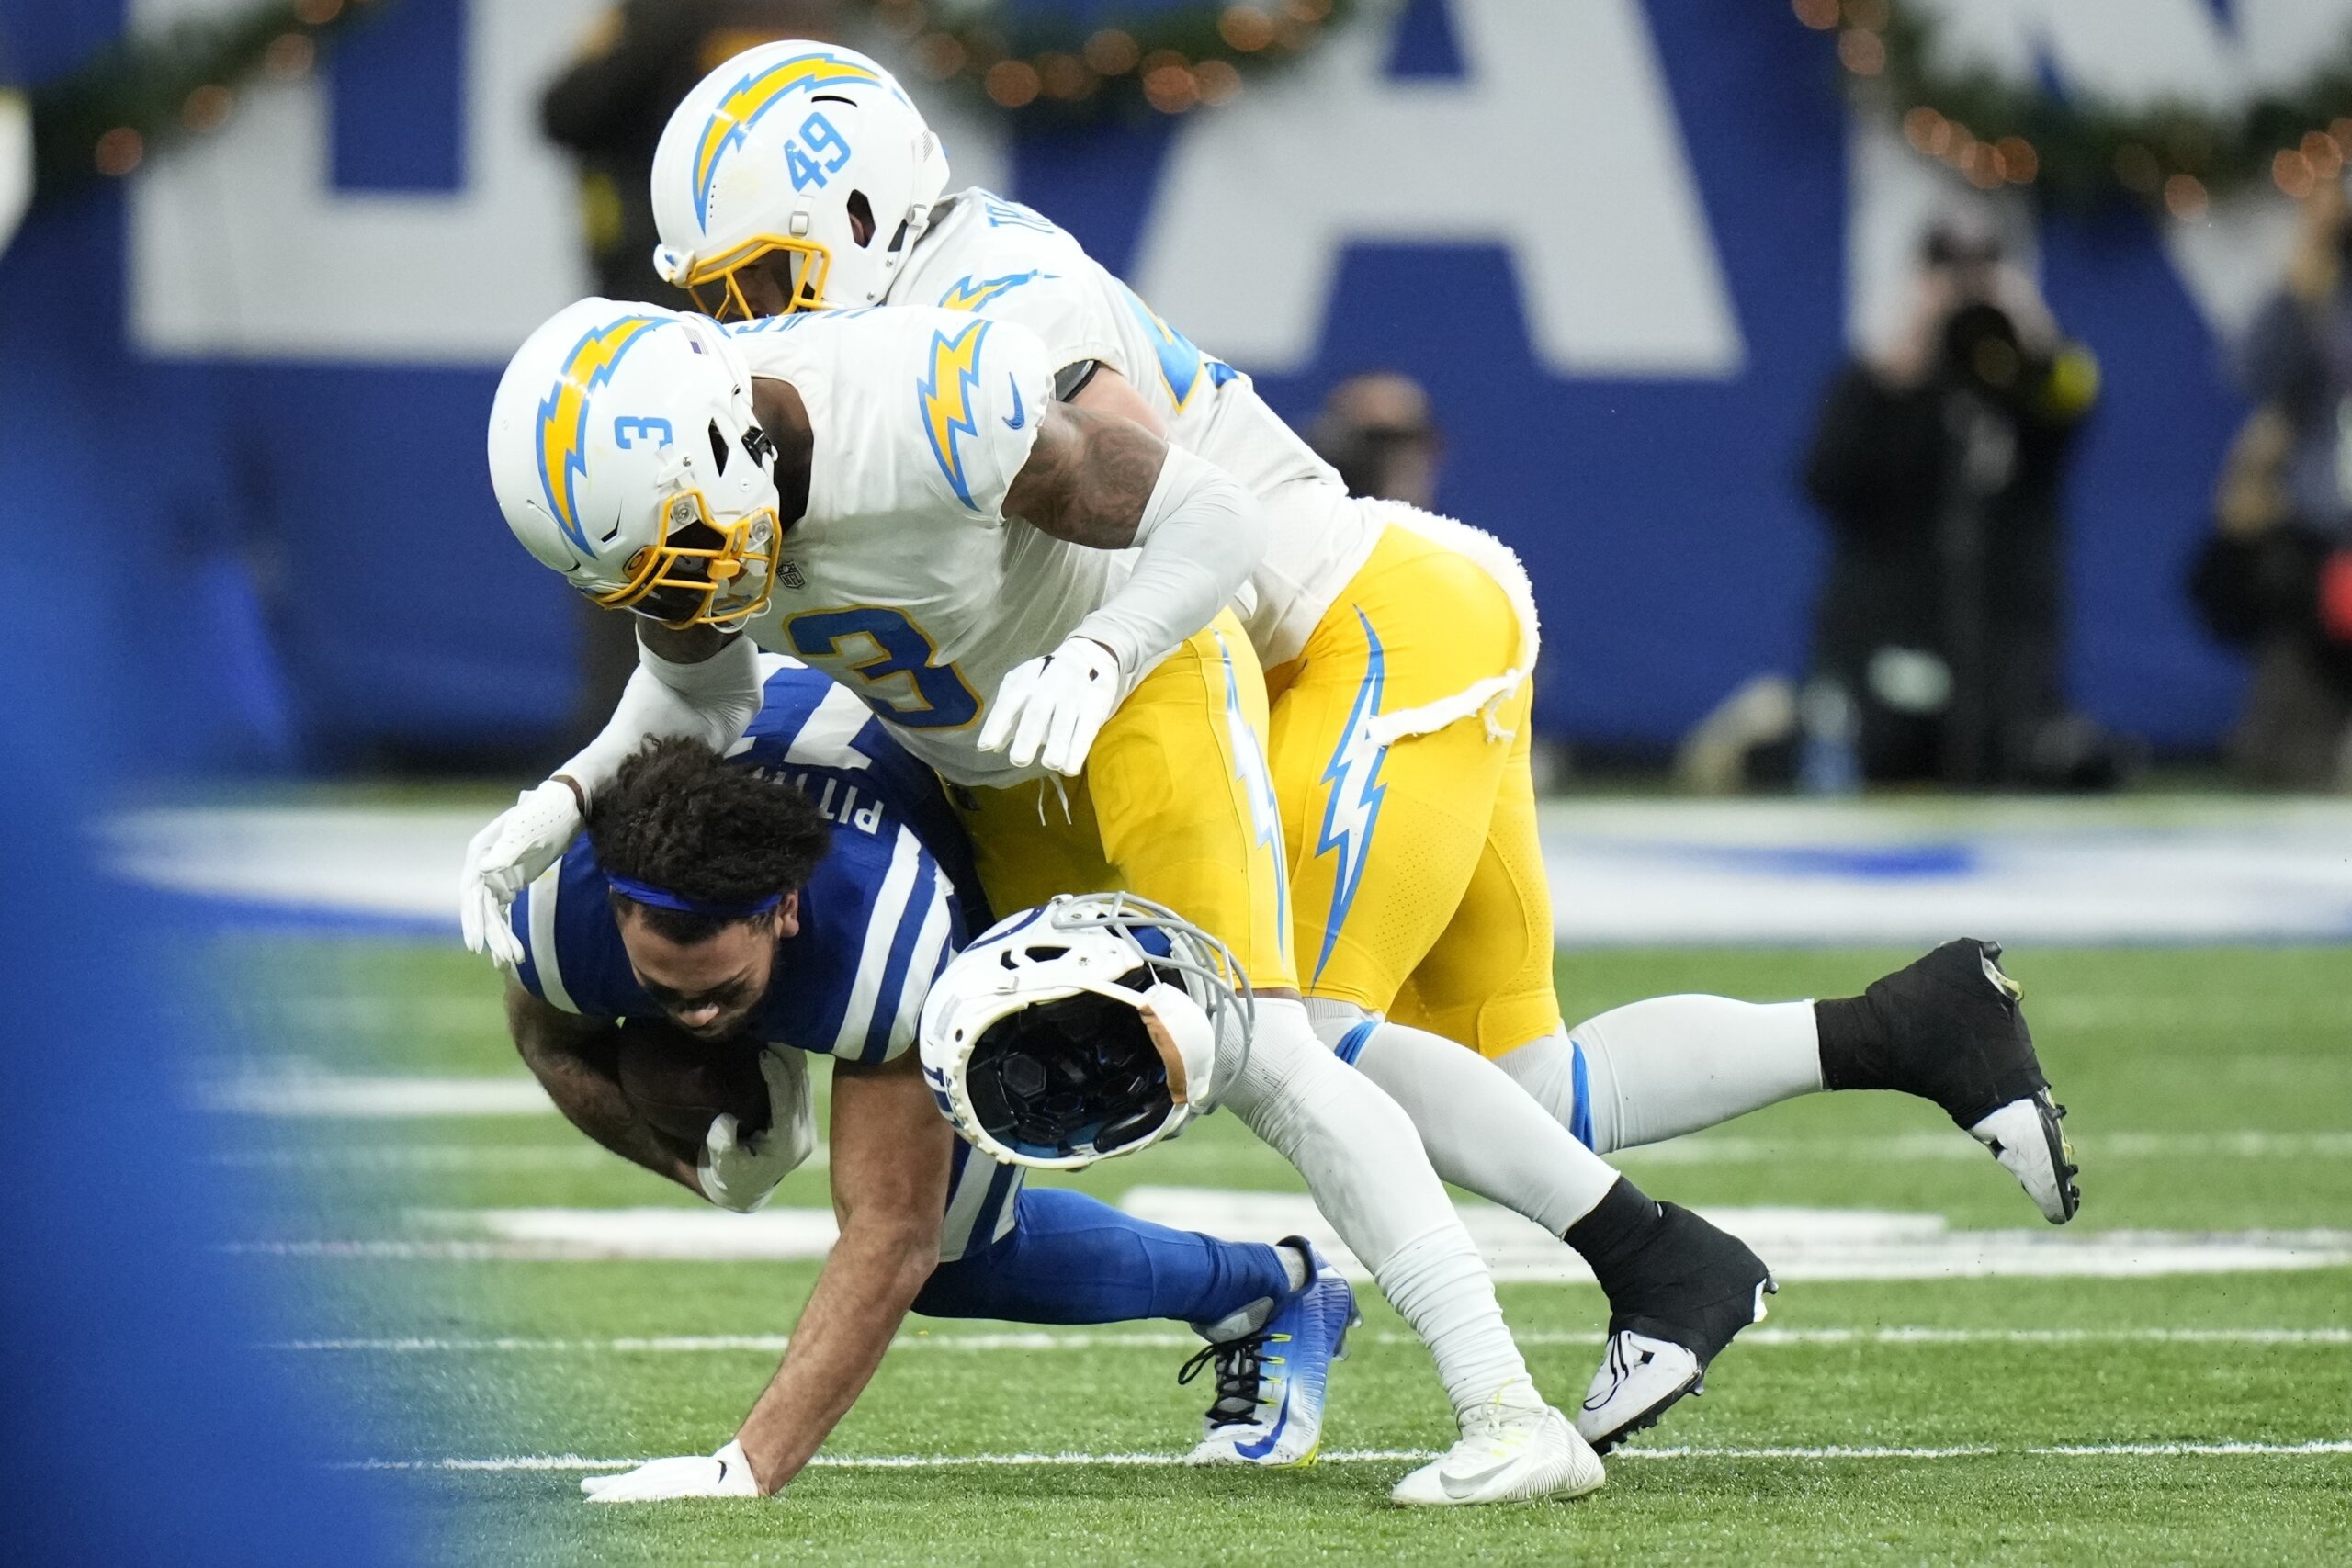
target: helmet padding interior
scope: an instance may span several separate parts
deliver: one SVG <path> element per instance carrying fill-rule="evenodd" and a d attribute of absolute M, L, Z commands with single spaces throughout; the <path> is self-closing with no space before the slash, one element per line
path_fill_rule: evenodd
<path fill-rule="evenodd" d="M 1090 992 L 1020 1009 L 991 1024 L 975 1043 L 965 1075 L 971 1103 L 981 1126 L 1001 1144 L 1034 1157 L 1060 1158 L 1085 1152 L 1107 1155 L 1148 1136 L 1166 1121 L 1174 1106 L 1166 1067 L 1136 1008 Z"/>

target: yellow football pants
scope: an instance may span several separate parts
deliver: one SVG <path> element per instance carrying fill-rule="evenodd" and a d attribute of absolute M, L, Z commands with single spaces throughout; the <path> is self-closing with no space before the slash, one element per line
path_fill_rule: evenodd
<path fill-rule="evenodd" d="M 1511 668 L 1518 651 L 1519 621 L 1502 587 L 1467 557 L 1393 525 L 1310 636 L 1299 658 L 1270 672 L 1272 762 L 1291 861 L 1295 955 L 1305 994 L 1346 1001 L 1498 1055 L 1552 1032 L 1560 1018 L 1552 969 L 1554 927 L 1535 820 L 1530 755 L 1531 686 L 1525 681 L 1495 709 L 1500 740 L 1476 716 L 1382 746 L 1361 733 L 1364 719 L 1442 700 Z"/>
<path fill-rule="evenodd" d="M 1043 903 L 1057 894 L 1125 890 L 1168 906 L 1228 944 L 1261 990 L 1295 987 L 1280 821 L 1262 743 L 1268 722 L 1264 677 L 1242 629 L 1228 610 L 1146 676 L 1100 731 L 1081 775 L 1058 793 L 1051 780 L 998 789 L 950 789 L 974 847 L 977 872 L 1000 917 Z"/>

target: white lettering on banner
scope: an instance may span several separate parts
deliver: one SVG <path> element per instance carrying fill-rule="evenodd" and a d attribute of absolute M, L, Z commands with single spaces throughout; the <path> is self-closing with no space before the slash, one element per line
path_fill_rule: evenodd
<path fill-rule="evenodd" d="M 543 319 L 588 288 L 571 161 L 539 136 L 537 101 L 608 0 L 473 0 L 466 8 L 463 188 L 454 192 L 348 192 L 332 186 L 327 83 L 258 84 L 240 93 L 236 118 L 212 139 L 172 152 L 133 183 L 130 201 L 130 334 L 141 349 L 160 355 L 498 366 Z M 934 120 L 957 154 L 957 175 L 975 180 L 1001 179 L 1002 135 L 980 118 L 943 104 Z M 132 25 L 150 34 L 187 16 L 232 10 L 244 0 L 132 0 Z"/>
<path fill-rule="evenodd" d="M 1188 122 L 1178 133 L 1140 246 L 1136 285 L 1159 310 L 1211 350 L 1250 367 L 1296 370 L 1315 355 L 1342 247 L 1351 242 L 1503 244 L 1512 254 L 1536 358 L 1559 374 L 1730 378 L 1741 369 L 1746 350 L 1638 0 L 1449 0 L 1466 81 L 1386 80 L 1383 69 L 1392 28 L 1370 23 L 1342 30 L 1274 85 Z M 1414 306 L 1442 305 L 1442 281 L 1434 276 Z"/>

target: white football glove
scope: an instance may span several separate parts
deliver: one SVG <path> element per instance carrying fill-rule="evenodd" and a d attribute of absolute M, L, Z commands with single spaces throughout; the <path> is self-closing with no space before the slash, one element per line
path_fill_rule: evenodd
<path fill-rule="evenodd" d="M 783 1179 L 807 1160 L 816 1145 L 813 1109 L 808 1090 L 806 1055 L 798 1051 L 769 1048 L 761 1051 L 760 1066 L 769 1091 L 770 1119 L 766 1131 L 753 1134 L 741 1134 L 737 1117 L 724 1112 L 711 1123 L 698 1164 L 698 1179 L 705 1196 L 716 1206 L 748 1214 L 764 1205 Z"/>
<path fill-rule="evenodd" d="M 589 1500 L 597 1503 L 632 1503 L 689 1498 L 757 1498 L 759 1487 L 739 1441 L 731 1440 L 715 1454 L 657 1459 L 625 1472 L 585 1478 L 580 1487 Z"/>
<path fill-rule="evenodd" d="M 504 968 L 518 968 L 526 954 L 509 924 L 506 912 L 516 896 L 561 855 L 582 826 L 579 803 L 570 784 L 551 779 L 520 794 L 517 803 L 477 833 L 468 847 L 460 881 L 459 911 L 463 936 L 469 950 L 487 954 Z"/>
<path fill-rule="evenodd" d="M 1046 657 L 1024 662 L 1005 674 L 978 742 L 983 751 L 1007 750 L 1010 761 L 1022 768 L 1041 760 L 1046 768 L 1067 776 L 1080 773 L 1095 738 L 1116 706 L 1121 681 L 1117 659 L 1109 649 L 1087 637 L 1070 637 Z"/>

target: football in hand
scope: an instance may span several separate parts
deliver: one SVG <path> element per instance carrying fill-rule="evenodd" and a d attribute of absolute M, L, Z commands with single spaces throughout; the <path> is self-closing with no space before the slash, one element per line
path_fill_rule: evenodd
<path fill-rule="evenodd" d="M 758 1060 L 760 1046 L 749 1042 L 706 1043 L 663 1024 L 632 1021 L 624 1028 L 616 1069 L 621 1090 L 647 1122 L 664 1134 L 692 1146 L 702 1145 L 712 1121 L 722 1112 L 734 1114 L 743 1134 L 765 1129 L 770 1114 L 767 1089 Z"/>

